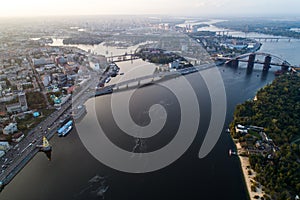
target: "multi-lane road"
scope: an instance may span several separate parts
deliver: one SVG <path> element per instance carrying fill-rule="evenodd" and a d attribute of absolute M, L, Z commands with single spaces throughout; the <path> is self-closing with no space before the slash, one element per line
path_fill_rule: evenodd
<path fill-rule="evenodd" d="M 39 150 L 35 145 L 41 144 L 43 136 L 45 136 L 49 139 L 55 134 L 60 124 L 60 120 L 65 118 L 71 115 L 71 111 L 72 105 L 74 101 L 78 102 L 82 104 L 90 97 L 96 86 L 98 79 L 98 75 L 92 72 L 91 78 L 88 84 L 70 99 L 62 105 L 60 109 L 55 111 L 44 120 L 31 130 L 23 140 L 17 144 L 4 155 L 0 160 L 0 191 L 1 187 L 7 185 L 14 177 L 34 156 Z"/>
<path fill-rule="evenodd" d="M 5 156 L 0 159 L 0 190 L 2 185 L 3 186 L 9 183 L 12 179 L 33 157 L 39 150 L 36 145 L 42 143 L 42 137 L 45 136 L 49 139 L 55 134 L 57 129 L 60 124 L 59 121 L 71 115 L 71 109 L 72 105 L 76 107 L 83 104 L 86 100 L 98 93 L 101 95 L 107 88 L 109 89 L 115 87 L 115 85 L 102 88 L 103 92 L 97 90 L 95 94 L 95 89 L 99 81 L 105 80 L 110 77 L 110 73 L 104 73 L 99 78 L 99 74 L 95 73 L 91 73 L 91 78 L 87 84 L 76 94 L 74 94 L 72 98 L 62 105 L 60 109 L 55 111 L 43 121 L 36 127 L 30 131 L 26 137 L 19 143 L 9 150 Z M 153 75 L 149 77 L 141 77 L 140 79 L 130 80 L 126 82 L 117 84 L 118 86 L 146 79 L 147 78 L 152 78 L 156 77 L 165 78 L 170 77 L 175 74 L 179 74 L 183 75 L 191 73 L 208 69 L 214 67 L 214 65 L 210 64 L 200 66 L 191 68 L 184 69 L 177 72 L 170 72 L 162 74 L 160 73 Z"/>

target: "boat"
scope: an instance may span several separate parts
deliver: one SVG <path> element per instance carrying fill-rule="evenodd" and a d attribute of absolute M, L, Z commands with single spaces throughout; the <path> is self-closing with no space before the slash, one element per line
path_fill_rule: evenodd
<path fill-rule="evenodd" d="M 47 152 L 52 150 L 52 148 L 50 144 L 49 143 L 49 142 L 45 136 L 43 136 L 42 143 L 42 145 L 36 145 L 37 149 L 38 147 L 40 151 Z"/>
<path fill-rule="evenodd" d="M 3 182 L 1 180 L 0 182 L 0 192 L 3 190 L 4 186 Z"/>
<path fill-rule="evenodd" d="M 102 187 L 101 185 L 99 189 L 98 187 L 97 196 L 99 196 L 103 198 L 104 198 L 104 195 L 109 188 L 109 186 L 106 186 L 102 185 Z"/>
<path fill-rule="evenodd" d="M 79 122 L 80 120 L 87 112 L 85 105 L 81 105 L 79 106 L 75 109 L 73 110 L 72 115 L 72 116 L 76 123 L 78 119 Z"/>
<path fill-rule="evenodd" d="M 278 76 L 283 74 L 285 72 L 281 70 L 278 70 L 274 72 L 275 76 Z"/>
<path fill-rule="evenodd" d="M 231 149 L 229 149 L 229 156 L 236 155 L 237 155 L 237 152 L 236 152 Z"/>
<path fill-rule="evenodd" d="M 65 136 L 70 132 L 73 127 L 72 125 L 70 126 L 62 132 L 61 136 Z"/>
<path fill-rule="evenodd" d="M 113 93 L 113 89 L 110 87 L 104 87 L 106 88 L 98 89 L 97 89 L 95 93 L 95 97 L 99 96 Z"/>
<path fill-rule="evenodd" d="M 90 178 L 89 183 L 95 183 L 99 182 L 106 179 L 104 178 L 106 177 L 104 177 L 98 175 L 94 176 L 91 180 Z"/>
<path fill-rule="evenodd" d="M 65 124 L 59 129 L 58 128 L 57 134 L 58 132 L 58 136 L 65 136 L 70 132 L 73 127 L 73 122 L 74 121 L 70 120 Z"/>

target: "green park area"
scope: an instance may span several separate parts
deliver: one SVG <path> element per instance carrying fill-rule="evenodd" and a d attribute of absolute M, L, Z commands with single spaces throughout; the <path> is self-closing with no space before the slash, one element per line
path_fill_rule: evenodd
<path fill-rule="evenodd" d="M 273 153 L 272 158 L 267 155 L 257 154 L 251 154 L 249 157 L 251 168 L 255 170 L 256 174 L 255 180 L 264 186 L 264 191 L 268 194 L 267 199 L 283 200 L 294 199 L 297 194 L 300 194 L 300 126 L 300 76 L 291 74 L 285 74 L 277 78 L 270 84 L 258 91 L 257 96 L 257 100 L 250 100 L 236 107 L 234 114 L 234 119 L 230 126 L 232 130 L 238 124 L 249 125 L 253 124 L 264 128 L 265 133 L 271 138 L 279 149 Z M 240 140 L 245 136 L 232 131 L 233 137 Z M 251 131 L 248 135 L 260 137 L 258 133 Z"/>

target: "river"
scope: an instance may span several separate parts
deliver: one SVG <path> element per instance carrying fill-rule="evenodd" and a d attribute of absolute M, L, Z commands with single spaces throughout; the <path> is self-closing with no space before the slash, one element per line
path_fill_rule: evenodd
<path fill-rule="evenodd" d="M 199 101 L 202 118 L 197 136 L 188 151 L 177 161 L 163 169 L 153 172 L 141 174 L 131 174 L 117 171 L 102 164 L 93 157 L 86 149 L 82 143 L 75 129 L 66 137 L 62 138 L 55 136 L 50 142 L 53 147 L 52 161 L 50 161 L 41 153 L 36 155 L 33 159 L 5 188 L 0 195 L 0 200 L 21 200 L 26 199 L 37 200 L 41 199 L 46 200 L 61 199 L 65 200 L 78 199 L 102 199 L 97 193 L 97 189 L 104 184 L 110 187 L 105 194 L 105 199 L 119 200 L 125 199 L 223 199 L 241 200 L 246 198 L 246 191 L 238 158 L 228 156 L 228 149 L 235 147 L 231 138 L 225 130 L 230 122 L 236 105 L 254 97 L 257 90 L 273 80 L 275 75 L 271 72 L 266 76 L 262 76 L 260 69 L 255 69 L 252 74 L 247 75 L 245 68 L 232 69 L 221 65 L 219 69 L 225 85 L 227 98 L 227 112 L 223 131 L 214 149 L 204 159 L 199 159 L 197 155 L 205 133 L 205 129 L 209 120 L 205 117 L 211 102 L 204 94 L 207 89 L 202 79 L 196 74 L 191 74 L 186 77 L 192 85 Z M 138 123 L 142 123 L 145 117 L 138 117 L 147 106 L 156 102 L 168 102 L 175 107 L 168 108 L 170 112 L 175 114 L 171 116 L 171 121 L 176 121 L 176 101 L 162 88 L 156 85 L 141 88 L 134 94 L 133 103 L 138 109 L 132 109 L 132 116 Z M 260 51 L 270 53 L 281 56 L 293 64 L 300 64 L 300 58 L 296 55 L 300 50 L 300 41 L 289 42 L 285 41 L 277 42 L 264 42 Z M 95 103 L 98 118 L 102 117 L 105 128 L 113 134 L 117 131 L 109 109 L 111 95 L 96 97 Z M 176 125 L 168 126 L 168 132 L 172 132 L 176 129 Z M 96 51 L 97 47 L 86 47 Z M 100 47 L 101 53 L 107 50 Z M 177 80 L 169 80 L 175 84 Z M 86 125 L 87 133 L 90 128 Z M 104 179 L 98 180 L 100 175 Z M 165 141 L 169 137 L 161 139 Z"/>

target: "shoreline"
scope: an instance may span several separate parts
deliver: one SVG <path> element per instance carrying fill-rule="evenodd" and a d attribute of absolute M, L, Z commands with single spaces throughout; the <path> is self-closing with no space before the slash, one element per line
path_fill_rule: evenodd
<path fill-rule="evenodd" d="M 38 152 L 41 152 L 36 148 L 33 149 L 16 161 L 16 166 L 12 166 L 11 169 L 9 167 L 5 173 L 1 174 L 0 179 L 0 184 L 1 182 L 0 189 L 0 194 L 5 187 L 7 185 L 12 181 L 17 174 L 21 172 L 21 171 L 35 156 Z M 45 135 L 48 140 L 50 141 L 55 134 L 57 130 L 53 129 Z M 67 105 L 63 112 L 61 113 L 63 113 L 68 109 L 70 108 L 72 104 L 68 105 Z M 40 126 L 39 124 L 37 127 Z M 57 115 L 60 116 L 62 115 Z"/>
<path fill-rule="evenodd" d="M 256 181 L 254 179 L 256 175 L 256 173 L 250 166 L 249 157 L 247 156 L 243 156 L 239 155 L 242 150 L 243 150 L 239 142 L 236 142 L 233 140 L 237 149 L 238 156 L 240 163 L 241 169 L 243 174 L 244 180 L 248 193 L 250 200 L 255 200 L 254 196 L 259 196 L 260 198 L 264 196 L 265 194 L 266 193 L 262 190 L 262 186 L 259 182 L 259 187 L 256 188 L 256 192 L 252 191 L 251 189 L 252 183 L 255 183 Z M 249 169 L 251 172 L 251 174 L 248 173 Z"/>

